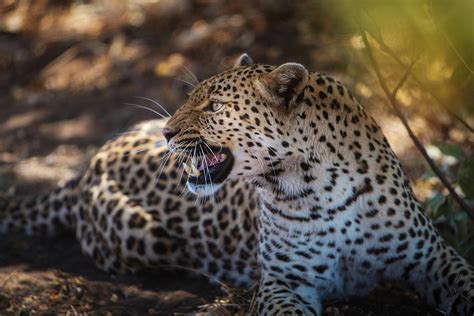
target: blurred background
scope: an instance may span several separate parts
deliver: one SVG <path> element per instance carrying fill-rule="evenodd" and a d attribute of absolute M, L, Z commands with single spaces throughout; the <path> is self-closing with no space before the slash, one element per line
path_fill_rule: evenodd
<path fill-rule="evenodd" d="M 5 195 L 38 193 L 65 181 L 86 166 L 88 160 L 106 140 L 116 136 L 137 122 L 158 117 L 153 112 L 131 107 L 125 103 L 137 103 L 154 108 L 153 104 L 135 96 L 148 97 L 160 102 L 171 113 L 184 101 L 191 90 L 192 72 L 201 80 L 228 68 L 241 53 L 246 52 L 258 63 L 278 64 L 289 61 L 304 63 L 308 69 L 329 74 L 345 83 L 380 124 L 411 179 L 416 193 L 446 238 L 465 256 L 474 261 L 474 224 L 446 192 L 412 143 L 381 89 L 361 36 L 361 29 L 365 31 L 388 86 L 393 90 L 407 73 L 412 71 L 397 91 L 397 99 L 416 135 L 459 193 L 471 206 L 474 198 L 474 79 L 474 2 L 470 0 L 382 1 L 363 0 L 359 1 L 208 0 L 1 0 L 0 5 L 0 192 Z"/>

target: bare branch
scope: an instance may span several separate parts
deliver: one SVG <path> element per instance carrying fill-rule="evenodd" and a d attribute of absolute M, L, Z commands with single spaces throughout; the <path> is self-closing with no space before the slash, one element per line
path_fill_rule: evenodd
<path fill-rule="evenodd" d="M 449 182 L 430 157 L 421 143 L 413 132 L 406 118 L 400 109 L 398 102 L 395 97 L 395 95 L 391 93 L 383 77 L 378 64 L 373 54 L 373 52 L 366 35 L 366 31 L 362 29 L 361 25 L 359 23 L 360 32 L 364 43 L 367 49 L 367 53 L 378 79 L 379 83 L 387 97 L 392 107 L 404 126 L 413 142 L 433 171 L 447 189 L 451 195 L 472 220 L 474 220 L 474 212 L 460 196 L 455 191 Z M 400 82 L 403 84 L 404 80 Z M 393 92 L 396 92 L 395 88 Z"/>
<path fill-rule="evenodd" d="M 437 102 L 443 109 L 467 128 L 470 132 L 474 133 L 474 128 L 469 125 L 466 121 L 462 119 L 459 115 L 454 112 L 442 101 L 440 96 L 426 85 L 426 84 L 413 73 L 411 73 L 412 77 L 422 89 L 428 92 Z M 371 35 L 371 36 L 380 46 L 381 50 L 388 54 L 390 56 L 400 65 L 406 69 L 411 68 L 405 64 L 391 49 L 383 40 L 382 38 L 375 35 L 371 31 L 366 30 L 367 33 Z"/>
<path fill-rule="evenodd" d="M 405 72 L 405 73 L 395 88 L 393 89 L 391 94 L 393 98 L 395 98 L 398 91 L 401 88 L 408 78 L 408 77 L 411 73 L 411 71 L 418 59 L 419 58 L 415 58 Z"/>

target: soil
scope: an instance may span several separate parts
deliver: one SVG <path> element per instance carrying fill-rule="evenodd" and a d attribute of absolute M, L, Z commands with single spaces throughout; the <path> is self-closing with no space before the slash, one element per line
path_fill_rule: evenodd
<path fill-rule="evenodd" d="M 233 300 L 229 298 L 229 292 L 223 291 L 222 286 L 209 284 L 204 277 L 190 275 L 185 271 L 154 271 L 144 272 L 134 275 L 109 275 L 95 268 L 91 260 L 81 254 L 79 246 L 72 236 L 66 235 L 51 239 L 13 235 L 1 238 L 0 244 L 0 315 L 181 315 L 193 315 L 199 311 L 211 313 L 215 315 L 230 315 L 231 311 L 238 312 L 248 307 L 248 300 L 241 305 L 222 308 L 218 301 L 232 304 Z M 392 315 L 424 315 L 442 315 L 425 306 L 411 292 L 388 286 L 375 291 L 369 297 L 335 304 L 329 304 L 325 312 L 327 316 L 350 315 Z M 240 289 L 230 289 L 234 293 Z M 246 294 L 249 299 L 252 294 Z"/>

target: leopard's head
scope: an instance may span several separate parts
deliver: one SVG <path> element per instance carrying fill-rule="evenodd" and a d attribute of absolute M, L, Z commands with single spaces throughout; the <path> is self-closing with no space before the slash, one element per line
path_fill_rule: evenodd
<path fill-rule="evenodd" d="M 181 106 L 167 123 L 163 130 L 169 149 L 182 156 L 183 166 L 188 174 L 188 187 L 194 193 L 207 195 L 215 192 L 225 180 L 239 177 L 248 179 L 274 172 L 285 155 L 291 155 L 287 144 L 291 143 L 297 119 L 293 109 L 297 103 L 301 101 L 309 76 L 308 72 L 302 65 L 295 63 L 287 63 L 278 67 L 267 65 L 253 64 L 249 56 L 244 54 L 236 62 L 233 68 L 210 78 L 200 83 L 195 87 L 186 103 Z"/>

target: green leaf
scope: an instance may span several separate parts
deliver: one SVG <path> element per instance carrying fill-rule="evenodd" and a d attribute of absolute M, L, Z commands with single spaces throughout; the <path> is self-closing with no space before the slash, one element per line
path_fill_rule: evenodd
<path fill-rule="evenodd" d="M 427 180 L 432 178 L 436 176 L 436 175 L 431 169 L 427 171 L 420 177 L 423 180 Z"/>
<path fill-rule="evenodd" d="M 461 160 L 465 158 L 466 157 L 464 151 L 460 148 L 457 146 L 450 144 L 439 144 L 437 146 L 444 155 L 446 155 L 454 157 L 459 160 Z"/>
<path fill-rule="evenodd" d="M 458 182 L 462 190 L 468 199 L 473 199 L 474 197 L 474 159 L 470 159 L 470 160 L 465 161 L 461 166 L 458 172 L 457 179 L 458 177 Z"/>
<path fill-rule="evenodd" d="M 460 211 L 462 212 L 455 212 L 452 217 L 452 218 L 454 221 L 463 222 L 469 220 L 467 213 Z"/>
<path fill-rule="evenodd" d="M 438 218 L 442 213 L 440 212 L 440 208 L 443 204 L 445 201 L 446 197 L 441 193 L 437 193 L 436 195 L 429 199 L 427 203 L 427 207 L 431 212 L 430 216 L 434 219 Z"/>

